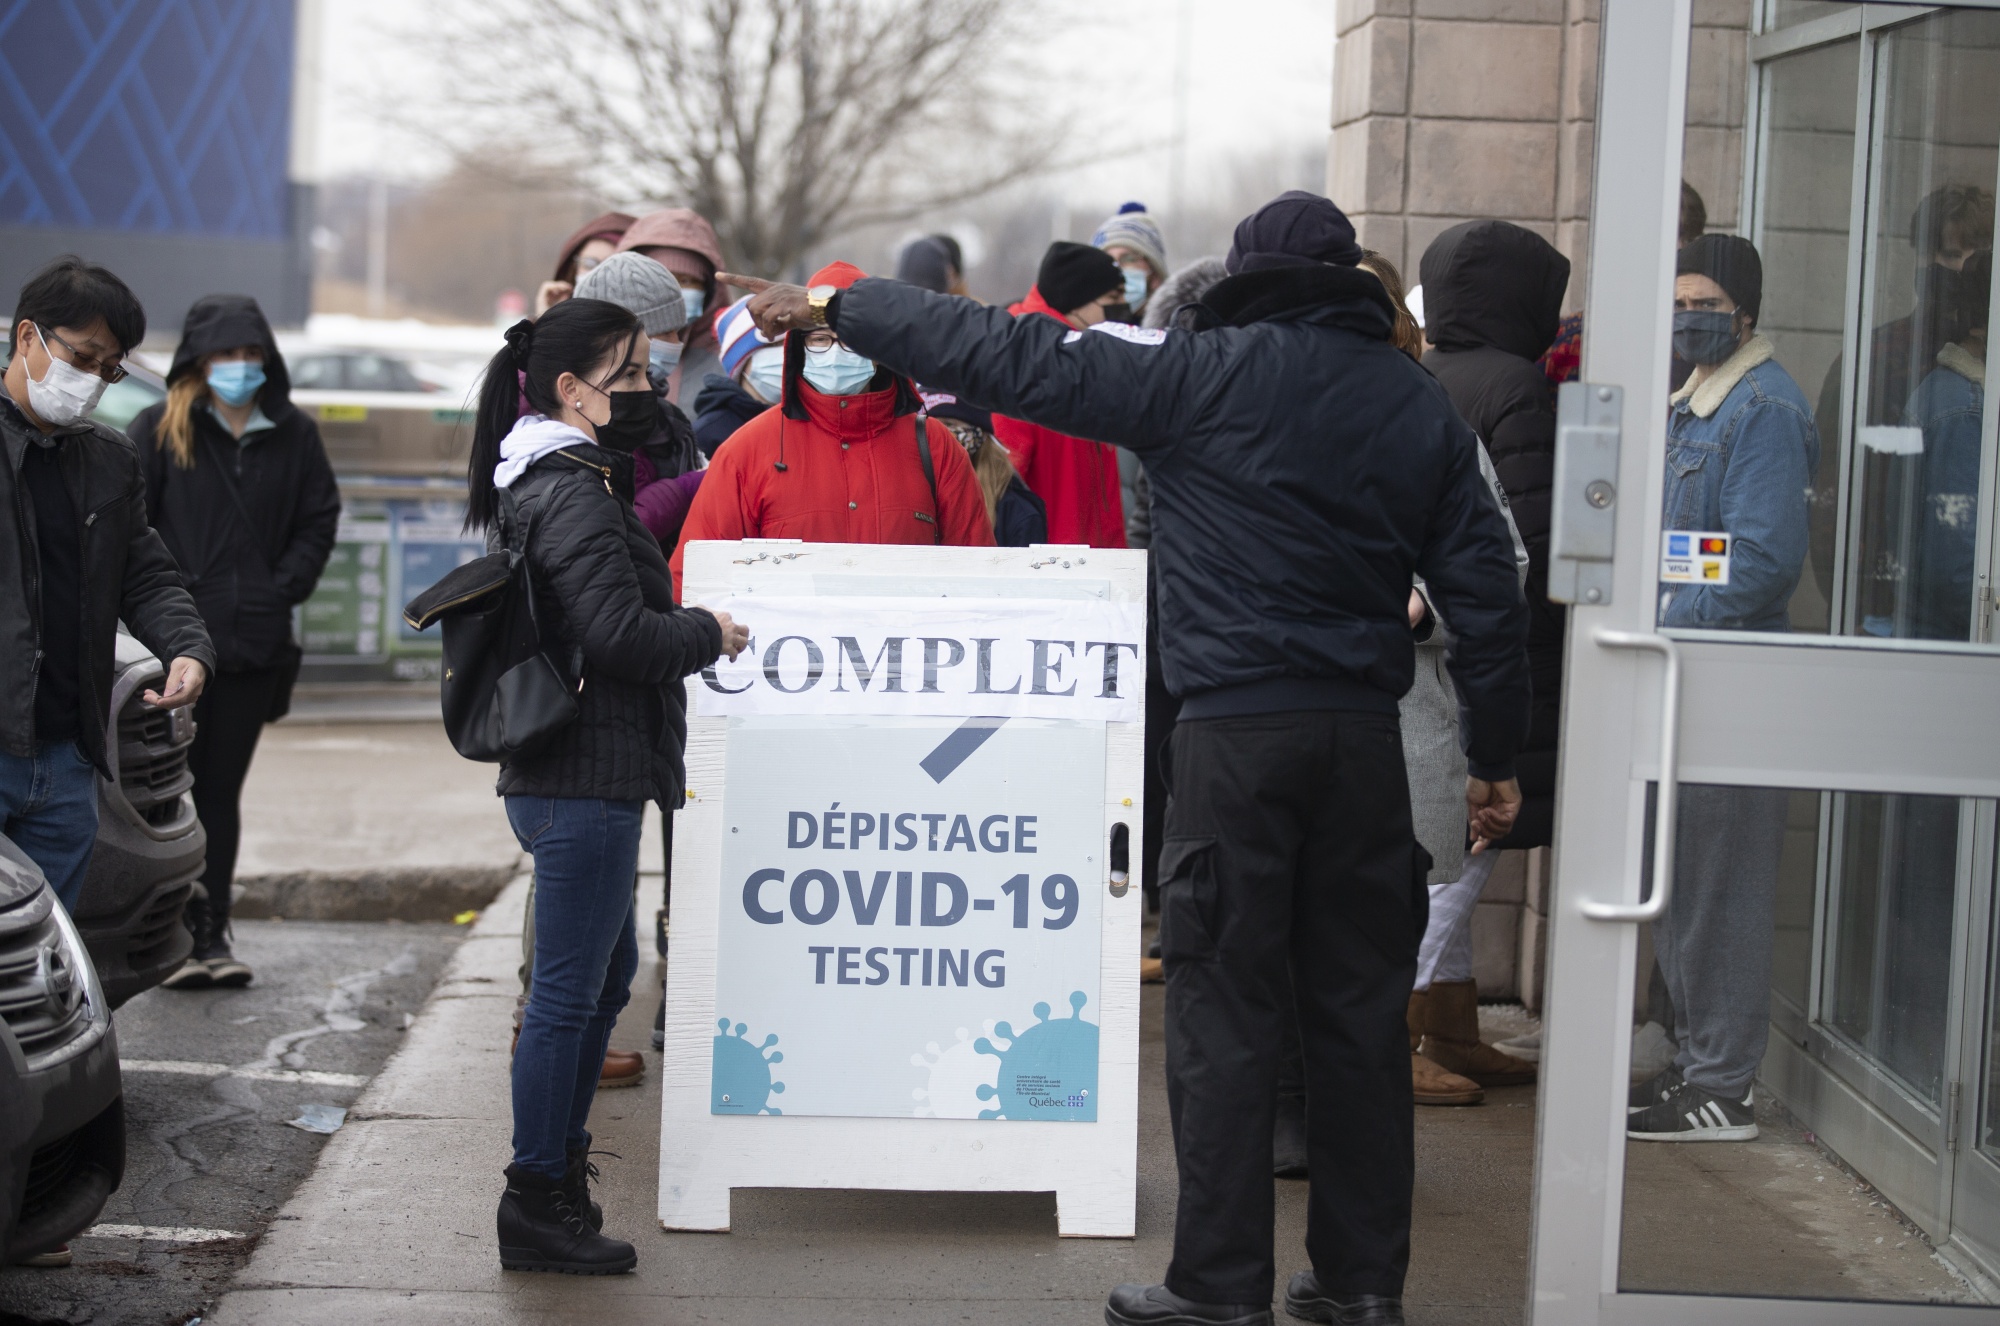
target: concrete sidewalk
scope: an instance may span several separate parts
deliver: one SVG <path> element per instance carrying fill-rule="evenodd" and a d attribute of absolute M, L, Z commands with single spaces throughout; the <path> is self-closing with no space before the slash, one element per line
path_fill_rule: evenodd
<path fill-rule="evenodd" d="M 211 1319 L 220 1326 L 401 1322 L 774 1323 L 1096 1323 L 1112 1284 L 1159 1279 L 1169 1257 L 1177 1191 L 1164 1090 L 1161 987 L 1144 987 L 1137 1235 L 1131 1242 L 1058 1239 L 1053 1196 L 738 1190 L 729 1235 L 663 1233 L 655 1222 L 660 1094 L 649 1030 L 662 971 L 648 956 L 613 1044 L 647 1051 L 650 1072 L 643 1088 L 600 1095 L 591 1127 L 607 1158 L 600 1193 L 609 1231 L 638 1245 L 638 1273 L 604 1280 L 502 1273 L 498 1267 L 492 1219 L 509 1150 L 508 1039 L 525 877 L 508 887 L 461 947 L 400 1051 L 361 1098 Z M 1892 1213 L 1777 1118 L 1762 1141 L 1744 1146 L 1633 1148 L 1624 1283 L 1654 1289 L 1896 1299 L 1959 1299 L 1964 1289 Z M 1524 1318 L 1534 1107 L 1532 1088 L 1490 1091 L 1485 1108 L 1418 1111 L 1418 1177 L 1407 1305 L 1413 1325 L 1497 1326 Z M 1305 1183 L 1278 1181 L 1275 1245 L 1280 1278 L 1304 1265 Z"/>

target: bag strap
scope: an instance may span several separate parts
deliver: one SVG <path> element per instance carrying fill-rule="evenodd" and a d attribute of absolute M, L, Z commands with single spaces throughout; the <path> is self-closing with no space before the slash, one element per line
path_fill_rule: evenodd
<path fill-rule="evenodd" d="M 920 410 L 914 415 L 918 456 L 932 498 L 934 518 L 934 545 L 942 545 L 942 512 L 932 453 L 927 428 L 927 412 Z"/>

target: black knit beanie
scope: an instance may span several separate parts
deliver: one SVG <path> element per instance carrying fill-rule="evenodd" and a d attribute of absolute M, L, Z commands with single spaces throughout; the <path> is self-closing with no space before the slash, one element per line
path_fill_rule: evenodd
<path fill-rule="evenodd" d="M 1044 300 L 1059 314 L 1066 315 L 1108 292 L 1122 289 L 1123 278 L 1117 262 L 1106 252 L 1089 245 L 1066 241 L 1056 241 L 1050 245 L 1040 265 L 1036 285 Z"/>
<path fill-rule="evenodd" d="M 1280 195 L 1237 224 L 1225 265 L 1230 275 L 1278 267 L 1315 263 L 1355 266 L 1363 256 L 1351 220 L 1328 198 L 1295 189 Z"/>
<path fill-rule="evenodd" d="M 1710 233 L 1696 238 L 1680 249 L 1676 260 L 1676 274 L 1700 274 L 1708 277 L 1721 287 L 1753 323 L 1759 320 L 1763 274 L 1759 254 L 1751 242 L 1738 236 Z"/>

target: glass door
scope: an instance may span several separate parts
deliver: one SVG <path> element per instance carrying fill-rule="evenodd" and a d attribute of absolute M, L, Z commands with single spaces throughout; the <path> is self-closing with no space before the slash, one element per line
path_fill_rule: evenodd
<path fill-rule="evenodd" d="M 1552 959 L 1540 1104 L 1530 1310 L 1535 1321 L 1916 1322 L 1990 1313 L 2000 1275 L 2000 909 L 1995 909 L 1995 798 L 2000 796 L 2000 653 L 1991 642 L 1997 412 L 1986 396 L 1994 189 L 2000 178 L 2000 14 L 1995 7 L 1763 2 L 1750 46 L 1740 208 L 1737 235 L 1676 253 L 1682 177 L 1712 178 L 1713 133 L 1687 133 L 1690 0 L 1604 0 L 1583 392 L 1622 402 L 1609 594 L 1572 607 L 1557 825 Z M 1592 478 L 1558 460 L 1557 548 L 1567 484 Z M 1558 453 L 1591 441 L 1577 408 Z M 1677 556 L 1674 535 L 1715 558 Z"/>

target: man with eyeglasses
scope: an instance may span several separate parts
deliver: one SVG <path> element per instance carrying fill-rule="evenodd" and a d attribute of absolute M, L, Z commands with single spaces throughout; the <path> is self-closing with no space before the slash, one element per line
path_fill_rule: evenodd
<path fill-rule="evenodd" d="M 0 674 L 10 683 L 0 690 L 0 829 L 39 865 L 65 907 L 75 907 L 98 828 L 95 776 L 111 777 L 107 760 L 114 639 L 121 618 L 139 641 L 170 665 L 165 685 L 142 698 L 159 709 L 193 704 L 214 665 L 214 648 L 174 560 L 147 520 L 142 469 L 134 445 L 117 431 L 89 419 L 105 388 L 124 377 L 123 356 L 144 337 L 144 311 L 128 287 L 107 269 L 65 256 L 49 264 L 22 288 L 11 328 L 11 354 L 0 395 L 0 490 L 0 524 L 12 526 L 11 537 L 0 535 Z"/>

